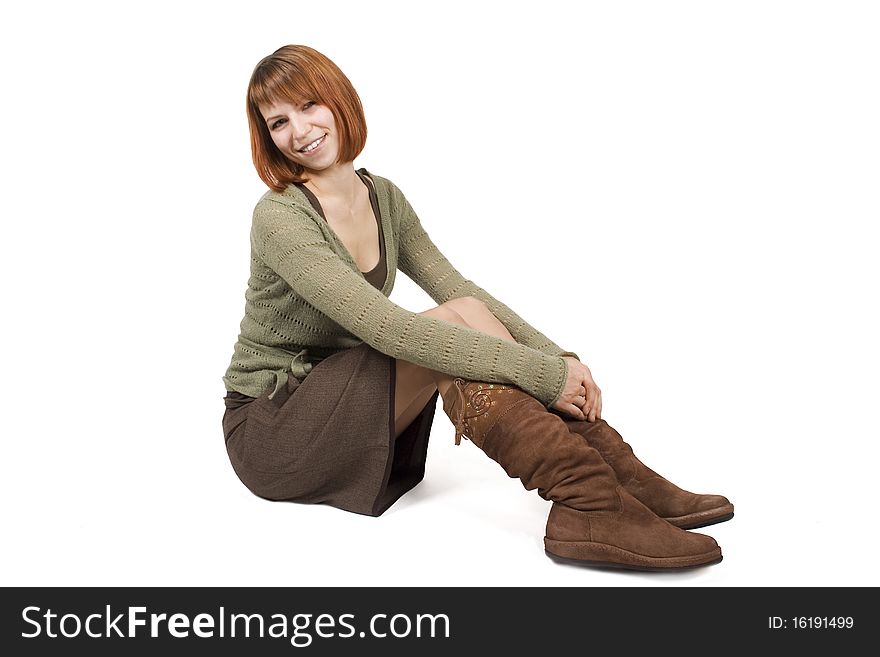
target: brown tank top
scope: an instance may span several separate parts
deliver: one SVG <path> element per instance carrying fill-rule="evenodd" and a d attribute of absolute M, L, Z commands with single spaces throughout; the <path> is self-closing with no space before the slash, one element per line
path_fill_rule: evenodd
<path fill-rule="evenodd" d="M 386 256 L 384 234 L 376 192 L 372 183 L 362 169 L 356 171 L 361 179 L 368 188 L 372 210 L 378 226 L 379 234 L 380 256 L 378 264 L 371 270 L 367 272 L 361 272 L 369 283 L 381 291 L 386 279 Z M 237 408 L 246 403 L 253 401 L 255 398 L 243 394 L 236 391 L 228 391 L 224 400 L 227 408 L 232 409 Z M 295 183 L 305 194 L 313 207 L 326 222 L 324 213 L 319 201 L 312 192 L 301 183 Z"/>

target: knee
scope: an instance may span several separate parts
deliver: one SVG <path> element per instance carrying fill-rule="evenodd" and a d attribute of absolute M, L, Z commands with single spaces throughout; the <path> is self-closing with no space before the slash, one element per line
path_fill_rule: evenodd
<path fill-rule="evenodd" d="M 433 317 L 445 321 L 456 324 L 466 325 L 466 322 L 460 313 L 447 304 L 442 304 L 431 309 L 420 313 L 419 314 Z"/>
<path fill-rule="evenodd" d="M 450 307 L 465 318 L 469 316 L 480 315 L 488 312 L 488 308 L 482 300 L 472 296 L 465 296 L 459 298 L 451 299 L 444 304 Z"/>

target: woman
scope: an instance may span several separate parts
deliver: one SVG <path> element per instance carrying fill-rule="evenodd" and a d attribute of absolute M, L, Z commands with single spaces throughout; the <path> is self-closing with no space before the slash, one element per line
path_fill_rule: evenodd
<path fill-rule="evenodd" d="M 721 550 L 711 537 L 682 530 L 728 519 L 734 509 L 724 497 L 692 494 L 677 487 L 642 465 L 616 431 L 601 419 L 601 392 L 575 353 L 564 351 L 510 309 L 457 271 L 431 241 L 406 197 L 390 180 L 352 165 L 364 146 L 367 132 L 360 99 L 345 75 L 329 59 L 309 47 L 289 45 L 258 62 L 246 92 L 253 159 L 259 176 L 270 188 L 255 205 L 251 233 L 251 270 L 241 331 L 224 381 L 227 392 L 223 425 L 228 455 L 238 476 L 253 493 L 266 499 L 329 504 L 348 511 L 378 516 L 423 478 L 427 444 L 438 396 L 456 429 L 456 445 L 463 435 L 529 488 L 551 502 L 544 547 L 554 558 L 639 569 L 680 568 L 719 562 Z M 398 267 L 439 304 L 418 314 L 388 300 Z"/>

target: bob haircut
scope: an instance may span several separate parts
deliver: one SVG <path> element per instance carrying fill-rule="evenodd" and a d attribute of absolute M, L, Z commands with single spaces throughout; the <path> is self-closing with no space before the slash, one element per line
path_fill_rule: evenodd
<path fill-rule="evenodd" d="M 282 154 L 275 145 L 258 106 L 286 101 L 296 105 L 311 100 L 328 107 L 333 115 L 338 133 L 340 145 L 337 162 L 351 162 L 362 152 L 366 141 L 367 129 L 361 101 L 350 81 L 329 58 L 308 46 L 300 45 L 285 45 L 261 60 L 255 67 L 247 88 L 247 109 L 253 162 L 260 178 L 274 191 L 281 192 L 291 183 L 308 181 L 304 176 L 305 167 L 292 161 Z"/>

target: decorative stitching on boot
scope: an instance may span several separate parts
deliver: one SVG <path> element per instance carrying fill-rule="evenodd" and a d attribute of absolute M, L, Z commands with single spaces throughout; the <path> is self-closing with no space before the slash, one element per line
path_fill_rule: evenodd
<path fill-rule="evenodd" d="M 456 427 L 455 444 L 459 445 L 461 436 L 474 438 L 474 426 L 468 421 L 488 414 L 491 408 L 496 404 L 491 391 L 512 391 L 513 387 L 500 384 L 483 384 L 475 382 L 470 382 L 457 376 L 454 381 L 458 396 L 457 400 L 459 408 L 453 420 Z M 464 390 L 467 386 L 473 384 L 479 385 L 477 389 L 465 394 Z M 495 424 L 499 418 L 495 418 L 485 431 L 486 434 Z M 467 408 L 476 411 L 468 415 L 464 412 Z"/>

